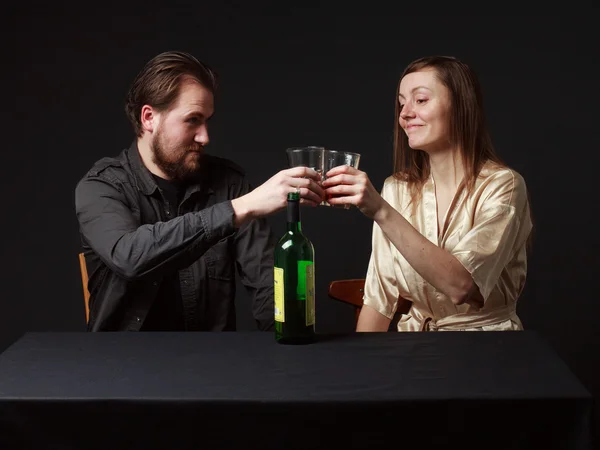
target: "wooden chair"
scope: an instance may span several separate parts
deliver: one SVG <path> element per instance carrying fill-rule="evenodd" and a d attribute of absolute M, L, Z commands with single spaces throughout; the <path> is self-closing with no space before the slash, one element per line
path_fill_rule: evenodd
<path fill-rule="evenodd" d="M 329 298 L 349 304 L 355 308 L 355 319 L 357 323 L 363 304 L 363 299 L 365 279 L 347 279 L 343 280 L 335 280 L 330 283 L 328 291 Z M 390 324 L 389 331 L 397 331 L 397 324 L 402 314 L 406 314 L 410 310 L 411 302 L 401 298 L 401 303 L 400 303 L 393 319 Z"/>
<path fill-rule="evenodd" d="M 83 253 L 79 253 L 79 258 L 80 268 L 82 280 L 84 300 L 85 305 L 86 323 L 89 321 L 89 300 L 90 294 L 88 290 L 88 276 L 86 263 L 85 258 Z"/>
<path fill-rule="evenodd" d="M 349 304 L 355 308 L 355 317 L 357 322 L 363 303 L 363 298 L 365 279 L 347 279 L 345 280 L 336 280 L 331 282 L 328 291 L 329 298 Z"/>

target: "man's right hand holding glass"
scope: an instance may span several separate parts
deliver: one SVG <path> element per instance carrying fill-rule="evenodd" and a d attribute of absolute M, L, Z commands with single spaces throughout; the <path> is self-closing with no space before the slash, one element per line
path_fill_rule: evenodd
<path fill-rule="evenodd" d="M 320 185 L 321 177 L 315 170 L 307 167 L 294 167 L 279 172 L 264 183 L 245 195 L 232 200 L 232 204 L 235 214 L 235 226 L 239 227 L 252 219 L 274 213 L 286 207 L 288 193 L 299 191 L 302 205 L 318 206 L 325 197 L 324 192 Z"/>

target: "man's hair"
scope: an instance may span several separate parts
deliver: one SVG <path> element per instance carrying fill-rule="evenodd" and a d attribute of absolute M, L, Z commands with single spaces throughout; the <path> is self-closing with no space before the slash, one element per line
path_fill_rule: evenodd
<path fill-rule="evenodd" d="M 168 51 L 160 54 L 149 60 L 135 78 L 127 94 L 125 105 L 125 111 L 133 127 L 137 137 L 141 137 L 143 133 L 141 122 L 141 110 L 144 105 L 149 105 L 159 112 L 168 110 L 174 103 L 178 97 L 180 85 L 183 78 L 188 77 L 195 80 L 214 94 L 217 87 L 217 76 L 211 68 L 188 53 L 180 51 Z"/>

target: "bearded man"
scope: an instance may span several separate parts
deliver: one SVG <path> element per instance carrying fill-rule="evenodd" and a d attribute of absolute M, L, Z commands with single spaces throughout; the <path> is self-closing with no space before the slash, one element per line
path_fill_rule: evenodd
<path fill-rule="evenodd" d="M 324 197 L 319 185 L 320 175 L 310 168 L 298 167 L 281 171 L 253 190 L 242 168 L 231 161 L 204 153 L 209 142 L 208 123 L 214 112 L 214 97 L 217 84 L 215 71 L 186 52 L 171 51 L 157 55 L 147 63 L 134 80 L 127 95 L 125 109 L 136 136 L 131 145 L 117 156 L 99 159 L 75 187 L 75 204 L 83 251 L 89 276 L 89 331 L 223 331 L 236 329 L 235 293 L 237 275 L 252 297 L 252 312 L 259 330 L 272 330 L 274 325 L 273 298 L 273 236 L 264 217 L 286 207 L 287 193 L 299 191 L 304 205 L 317 206 Z"/>

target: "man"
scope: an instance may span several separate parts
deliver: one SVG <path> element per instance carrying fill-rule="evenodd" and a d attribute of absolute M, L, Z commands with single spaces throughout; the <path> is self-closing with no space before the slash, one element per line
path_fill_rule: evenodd
<path fill-rule="evenodd" d="M 126 99 L 126 112 L 133 126 L 137 139 L 116 157 L 100 159 L 79 182 L 75 190 L 76 212 L 89 275 L 90 307 L 88 331 L 143 330 L 167 331 L 184 330 L 235 330 L 235 286 L 236 268 L 242 283 L 253 296 L 253 314 L 260 330 L 271 330 L 273 326 L 273 238 L 264 217 L 285 207 L 288 192 L 299 190 L 304 204 L 316 206 L 323 197 L 318 174 L 310 169 L 300 167 L 281 171 L 253 191 L 241 168 L 228 160 L 205 154 L 204 149 L 209 143 L 207 123 L 213 114 L 216 77 L 211 69 L 189 54 L 181 52 L 165 52 L 150 60 L 134 80 Z"/>

